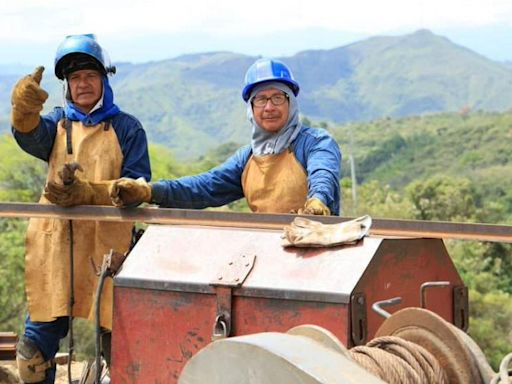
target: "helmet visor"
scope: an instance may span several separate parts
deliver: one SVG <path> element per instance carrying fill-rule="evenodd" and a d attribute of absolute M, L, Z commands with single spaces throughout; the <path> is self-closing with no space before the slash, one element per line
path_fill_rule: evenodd
<path fill-rule="evenodd" d="M 70 74 L 76 71 L 81 70 L 89 69 L 90 70 L 95 70 L 103 74 L 106 74 L 105 70 L 101 64 L 94 58 L 86 54 L 72 54 L 63 58 L 59 64 L 58 70 L 62 75 L 63 78 L 67 78 Z"/>

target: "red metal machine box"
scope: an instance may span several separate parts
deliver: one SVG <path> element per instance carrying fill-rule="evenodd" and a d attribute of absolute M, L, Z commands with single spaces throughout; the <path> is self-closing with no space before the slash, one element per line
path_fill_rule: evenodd
<path fill-rule="evenodd" d="M 281 231 L 272 230 L 189 226 L 154 226 L 149 227 L 132 251 L 114 282 L 114 307 L 111 378 L 113 383 L 175 383 L 188 359 L 216 337 L 233 336 L 270 331 L 284 332 L 300 324 L 315 324 L 330 330 L 348 347 L 366 342 L 371 339 L 384 318 L 372 309 L 373 304 L 396 297 L 401 297 L 401 303 L 385 309 L 392 312 L 405 307 L 422 305 L 462 328 L 467 328 L 467 292 L 441 239 L 366 237 L 357 244 L 325 248 L 282 248 Z"/>

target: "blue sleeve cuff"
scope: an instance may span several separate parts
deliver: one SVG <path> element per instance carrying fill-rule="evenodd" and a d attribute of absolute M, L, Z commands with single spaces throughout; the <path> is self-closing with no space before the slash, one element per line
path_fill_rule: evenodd
<path fill-rule="evenodd" d="M 164 198 L 166 191 L 165 184 L 160 182 L 156 182 L 154 183 L 150 183 L 152 191 L 151 196 L 151 203 L 158 204 L 159 206 L 164 199 Z"/>

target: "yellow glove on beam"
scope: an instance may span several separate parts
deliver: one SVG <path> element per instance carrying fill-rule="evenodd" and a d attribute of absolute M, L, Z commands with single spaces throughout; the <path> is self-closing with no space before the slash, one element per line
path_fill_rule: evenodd
<path fill-rule="evenodd" d="M 48 93 L 40 87 L 44 67 L 38 66 L 31 75 L 26 76 L 17 82 L 13 89 L 11 97 L 12 108 L 11 117 L 11 124 L 16 130 L 23 133 L 27 133 L 36 128 L 39 123 L 40 118 L 39 114 L 43 108 L 44 103 L 48 97 Z"/>
<path fill-rule="evenodd" d="M 371 226 L 372 220 L 370 216 L 366 215 L 353 220 L 337 224 L 326 224 L 300 217 L 296 217 L 290 225 L 284 228 L 282 247 L 296 246 L 294 247 L 330 247 L 342 244 L 350 244 L 356 242 L 368 234 Z"/>
<path fill-rule="evenodd" d="M 330 211 L 329 209 L 320 199 L 316 198 L 311 198 L 306 201 L 303 208 L 298 209 L 298 214 L 305 215 L 330 215 Z"/>
<path fill-rule="evenodd" d="M 114 181 L 110 189 L 110 197 L 113 203 L 116 207 L 120 207 L 140 204 L 141 202 L 151 203 L 152 189 L 150 184 L 142 177 L 137 179 L 123 178 Z"/>

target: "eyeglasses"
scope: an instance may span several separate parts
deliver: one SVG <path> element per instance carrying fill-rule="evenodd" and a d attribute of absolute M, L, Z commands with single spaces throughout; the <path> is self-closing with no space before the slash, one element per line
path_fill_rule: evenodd
<path fill-rule="evenodd" d="M 252 99 L 252 105 L 255 107 L 265 107 L 269 99 L 271 101 L 272 105 L 277 106 L 284 104 L 287 99 L 288 99 L 288 95 L 284 93 L 278 93 L 280 94 L 275 94 L 270 97 L 261 96 L 257 96 Z"/>

